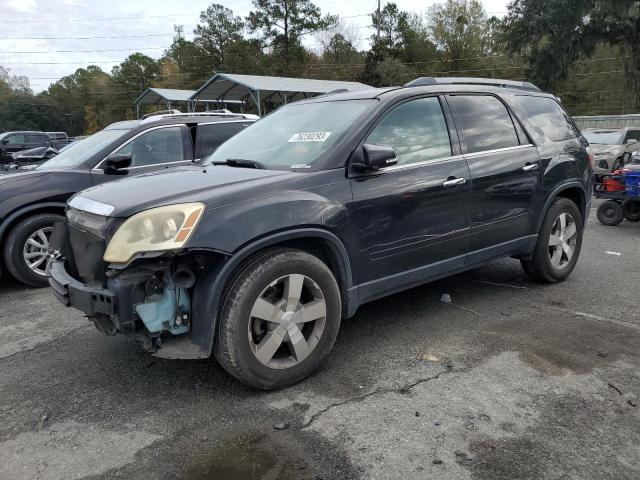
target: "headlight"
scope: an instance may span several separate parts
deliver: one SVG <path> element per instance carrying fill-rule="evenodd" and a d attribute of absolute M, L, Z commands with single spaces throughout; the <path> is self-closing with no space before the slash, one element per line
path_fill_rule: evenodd
<path fill-rule="evenodd" d="M 126 220 L 118 229 L 109 243 L 103 258 L 105 262 L 124 263 L 129 261 L 136 253 L 173 250 L 181 248 L 189 239 L 204 211 L 205 205 L 201 203 L 187 203 L 166 206 L 150 209 L 139 213 Z"/>

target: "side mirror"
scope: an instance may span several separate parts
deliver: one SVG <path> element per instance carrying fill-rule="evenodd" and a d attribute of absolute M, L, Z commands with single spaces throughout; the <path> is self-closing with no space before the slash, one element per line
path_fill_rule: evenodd
<path fill-rule="evenodd" d="M 382 145 L 368 144 L 364 144 L 361 153 L 352 161 L 351 165 L 354 170 L 359 172 L 378 171 L 378 169 L 398 164 L 395 152 L 392 147 Z"/>
<path fill-rule="evenodd" d="M 126 170 L 131 164 L 132 160 L 132 156 L 129 154 L 110 154 L 104 161 L 102 168 L 105 174 L 120 175 L 124 175 L 128 174 L 128 170 Z"/>
<path fill-rule="evenodd" d="M 1 143 L 4 145 L 8 144 L 9 143 L 9 139 L 5 138 L 6 139 L 2 139 Z"/>
<path fill-rule="evenodd" d="M 628 138 L 627 145 L 629 145 L 634 144 L 638 142 L 638 140 L 633 138 L 629 139 Z"/>

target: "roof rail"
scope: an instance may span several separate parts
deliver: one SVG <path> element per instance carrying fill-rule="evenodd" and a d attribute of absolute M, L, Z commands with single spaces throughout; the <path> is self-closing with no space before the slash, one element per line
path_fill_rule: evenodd
<path fill-rule="evenodd" d="M 177 114 L 182 113 L 178 110 L 174 109 L 169 109 L 171 110 L 164 110 L 148 113 L 142 116 L 140 119 L 141 120 L 154 116 L 160 116 L 170 114 Z"/>
<path fill-rule="evenodd" d="M 260 117 L 252 114 L 236 113 L 230 111 L 226 109 L 220 109 L 218 110 L 214 110 L 199 112 L 188 112 L 184 113 L 176 110 L 174 114 L 170 111 L 164 112 L 159 112 L 153 116 L 149 117 L 145 116 L 140 120 L 147 121 L 157 120 L 163 118 L 188 117 L 239 117 L 247 119 L 256 119 Z"/>
<path fill-rule="evenodd" d="M 421 77 L 411 81 L 403 86 L 408 87 L 438 85 L 485 85 L 519 89 L 540 92 L 541 90 L 537 86 L 530 82 L 499 79 L 487 78 L 459 77 Z"/>

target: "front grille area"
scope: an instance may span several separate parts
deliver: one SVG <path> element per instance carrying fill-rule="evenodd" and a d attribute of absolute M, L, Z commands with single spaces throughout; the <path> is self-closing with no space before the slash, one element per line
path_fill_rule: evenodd
<path fill-rule="evenodd" d="M 82 281 L 93 286 L 103 286 L 106 280 L 105 271 L 105 265 L 102 259 L 106 246 L 105 240 L 81 228 L 69 220 L 68 224 L 69 240 L 74 260 L 75 266 L 72 270 L 76 272 Z"/>

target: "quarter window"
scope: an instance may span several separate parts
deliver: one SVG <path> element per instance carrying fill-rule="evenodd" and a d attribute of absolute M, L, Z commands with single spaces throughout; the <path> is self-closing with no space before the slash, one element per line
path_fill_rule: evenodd
<path fill-rule="evenodd" d="M 186 159 L 182 130 L 181 126 L 173 126 L 171 127 L 159 128 L 147 132 L 137 137 L 114 153 L 121 154 L 130 154 L 132 157 L 131 167 L 147 166 L 164 163 L 183 161 Z"/>
<path fill-rule="evenodd" d="M 365 143 L 389 146 L 394 149 L 399 165 L 408 164 L 451 156 L 452 152 L 446 123 L 439 100 L 435 97 L 429 97 L 406 102 L 395 108 L 383 118 L 367 139 Z"/>
<path fill-rule="evenodd" d="M 554 142 L 567 140 L 581 136 L 569 116 L 559 104 L 553 99 L 548 97 L 526 96 L 517 96 L 517 100 L 520 105 L 528 114 L 528 120 L 536 126 L 544 134 L 544 138 L 532 131 L 537 142 L 544 143 L 545 137 Z"/>
<path fill-rule="evenodd" d="M 468 153 L 472 153 L 503 148 L 518 146 L 519 142 L 510 114 L 500 100 L 492 96 L 481 95 L 467 96 L 449 96 L 449 101 L 455 112 L 456 124 L 458 128 L 462 130 Z"/>

